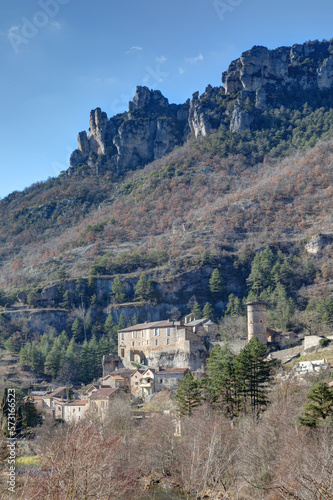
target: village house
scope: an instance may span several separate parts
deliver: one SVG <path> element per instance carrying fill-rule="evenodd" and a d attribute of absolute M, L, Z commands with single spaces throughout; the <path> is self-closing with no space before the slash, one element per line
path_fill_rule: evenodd
<path fill-rule="evenodd" d="M 166 368 L 166 369 L 159 371 L 155 373 L 155 391 L 157 392 L 169 389 L 169 390 L 176 389 L 178 385 L 178 381 L 182 379 L 187 373 L 190 373 L 190 370 L 187 368 Z"/>
<path fill-rule="evenodd" d="M 72 423 L 80 420 L 84 417 L 87 410 L 89 406 L 89 400 L 78 400 L 69 403 L 65 403 L 62 407 L 62 418 L 68 423 Z"/>
<path fill-rule="evenodd" d="M 111 402 L 114 397 L 119 394 L 119 389 L 110 387 L 108 388 L 103 388 L 91 394 L 88 400 L 88 409 L 96 416 L 103 420 L 108 412 L 109 408 L 110 408 Z"/>
<path fill-rule="evenodd" d="M 118 355 L 123 365 L 127 368 L 131 367 L 136 363 L 142 365 L 147 365 L 153 368 L 188 368 L 194 371 L 199 370 L 203 371 L 208 353 L 205 343 L 219 339 L 218 326 L 207 318 L 196 320 L 193 315 L 185 316 L 185 322 L 175 322 L 170 320 L 155 322 L 148 322 L 136 325 L 123 329 L 118 332 Z"/>

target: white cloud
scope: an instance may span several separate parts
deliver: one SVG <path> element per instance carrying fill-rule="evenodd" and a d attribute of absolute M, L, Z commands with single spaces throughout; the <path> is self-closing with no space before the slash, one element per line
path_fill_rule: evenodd
<path fill-rule="evenodd" d="M 158 56 L 160 57 L 156 57 L 155 60 L 156 62 L 161 64 L 165 62 L 168 59 L 164 56 Z"/>
<path fill-rule="evenodd" d="M 63 24 L 57 21 L 54 21 L 52 24 L 52 25 L 55 29 L 59 30 L 63 28 Z"/>
<path fill-rule="evenodd" d="M 140 46 L 132 46 L 129 51 L 126 52 L 126 54 L 127 54 L 143 51 L 143 48 Z"/>
<path fill-rule="evenodd" d="M 181 74 L 181 75 L 185 73 L 185 70 L 181 67 L 179 67 L 179 74 Z"/>
<path fill-rule="evenodd" d="M 185 61 L 191 64 L 196 64 L 198 62 L 203 60 L 204 58 L 201 52 L 197 57 L 193 58 L 185 58 Z"/>

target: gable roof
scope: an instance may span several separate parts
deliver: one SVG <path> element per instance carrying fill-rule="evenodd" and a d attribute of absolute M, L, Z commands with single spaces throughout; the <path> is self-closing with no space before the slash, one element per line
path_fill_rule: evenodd
<path fill-rule="evenodd" d="M 190 371 L 189 368 L 167 368 L 165 369 L 160 371 L 156 373 L 157 375 L 161 374 L 174 373 L 185 373 Z"/>
<path fill-rule="evenodd" d="M 128 332 L 142 330 L 157 328 L 164 328 L 171 327 L 180 326 L 180 322 L 177 322 L 165 320 L 163 321 L 154 322 L 150 322 L 139 324 L 137 324 L 118 331 L 123 332 Z"/>
<path fill-rule="evenodd" d="M 62 392 L 65 391 L 67 391 L 67 387 L 66 386 L 64 387 L 60 387 L 49 393 L 44 395 L 45 398 L 56 397 Z"/>
<path fill-rule="evenodd" d="M 112 395 L 116 392 L 119 391 L 119 388 L 102 388 L 97 391 L 91 394 L 90 399 L 90 400 L 101 399 L 106 399 Z"/>
<path fill-rule="evenodd" d="M 67 403 L 63 406 L 84 406 L 88 404 L 90 402 L 87 400 L 77 400 L 79 401 L 75 401 L 70 403 Z"/>

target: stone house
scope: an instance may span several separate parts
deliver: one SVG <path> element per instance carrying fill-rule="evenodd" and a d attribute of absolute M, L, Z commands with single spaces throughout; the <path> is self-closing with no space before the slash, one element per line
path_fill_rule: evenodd
<path fill-rule="evenodd" d="M 55 398 L 62 400 L 67 399 L 68 392 L 68 388 L 66 387 L 60 387 L 48 393 L 46 393 L 43 397 L 43 399 L 44 405 L 50 408 L 52 407 L 52 400 Z"/>
<path fill-rule="evenodd" d="M 144 371 L 143 372 L 141 376 L 140 383 L 140 385 L 141 397 L 145 398 L 151 395 L 155 392 L 155 385 L 154 381 L 155 375 L 155 370 L 153 369 L 148 369 Z"/>
<path fill-rule="evenodd" d="M 169 390 L 176 389 L 179 381 L 188 373 L 191 371 L 187 368 L 166 368 L 155 373 L 155 391 L 157 392 L 169 389 Z"/>
<path fill-rule="evenodd" d="M 89 406 L 89 400 L 78 400 L 69 403 L 65 403 L 62 407 L 62 418 L 68 423 L 72 423 L 80 420 L 84 417 Z"/>
<path fill-rule="evenodd" d="M 95 415 L 103 420 L 105 417 L 111 404 L 112 399 L 119 393 L 119 388 L 114 388 L 108 387 L 110 388 L 102 388 L 95 392 L 91 394 L 88 400 L 88 409 Z"/>
<path fill-rule="evenodd" d="M 208 354 L 205 343 L 214 340 L 218 337 L 218 326 L 207 319 L 195 320 L 192 314 L 185 318 L 185 322 L 175 322 L 169 320 L 139 324 L 123 329 L 118 332 L 118 355 L 126 368 L 132 367 L 134 363 L 145 365 L 158 369 L 160 366 L 166 368 L 180 368 L 187 367 L 194 371 L 199 370 L 203 371 Z"/>

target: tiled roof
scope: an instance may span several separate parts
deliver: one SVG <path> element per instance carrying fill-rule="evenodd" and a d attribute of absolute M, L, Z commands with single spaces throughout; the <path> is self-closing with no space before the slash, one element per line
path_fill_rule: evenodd
<path fill-rule="evenodd" d="M 96 399 L 104 399 L 108 397 L 119 390 L 118 388 L 103 388 L 91 394 L 90 398 L 91 400 Z"/>
<path fill-rule="evenodd" d="M 47 395 L 46 393 L 44 397 L 48 398 L 52 397 L 56 397 L 59 393 L 65 390 L 66 391 L 67 391 L 67 387 L 60 387 L 56 389 L 55 390 L 48 394 Z"/>
<path fill-rule="evenodd" d="M 165 373 L 183 373 L 187 371 L 190 371 L 189 368 L 167 368 L 165 369 L 158 372 L 157 371 L 157 375 Z"/>
<path fill-rule="evenodd" d="M 126 328 L 119 331 L 124 332 L 129 332 L 133 331 L 149 329 L 156 328 L 162 328 L 178 326 L 180 325 L 180 322 L 176 322 L 164 320 L 164 321 L 153 322 L 149 322 L 140 324 L 137 324 Z"/>
<path fill-rule="evenodd" d="M 67 403 L 66 406 L 83 406 L 89 403 L 89 401 L 87 400 L 77 400 L 79 401 L 70 402 L 72 403 Z"/>

